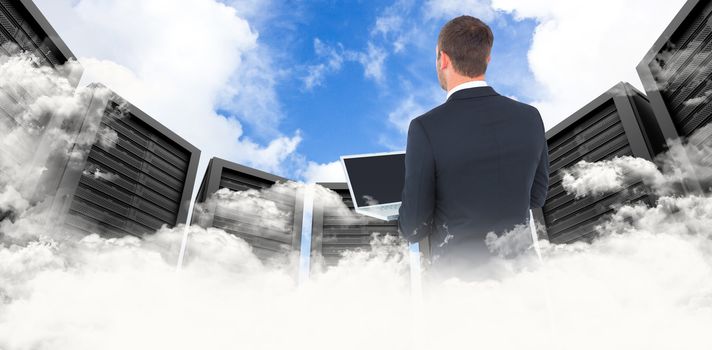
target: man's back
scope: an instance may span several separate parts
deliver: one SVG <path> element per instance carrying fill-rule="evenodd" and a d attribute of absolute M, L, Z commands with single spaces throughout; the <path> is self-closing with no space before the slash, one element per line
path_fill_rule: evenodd
<path fill-rule="evenodd" d="M 411 122 L 406 153 L 406 178 L 399 218 L 400 230 L 409 241 L 417 241 L 429 234 L 434 266 L 477 265 L 487 260 L 490 255 L 483 240 L 488 232 L 503 233 L 518 224 L 525 224 L 529 217 L 529 209 L 543 206 L 548 185 L 548 162 L 546 142 L 542 120 L 535 108 L 499 95 L 489 86 L 458 90 L 444 103 Z"/>

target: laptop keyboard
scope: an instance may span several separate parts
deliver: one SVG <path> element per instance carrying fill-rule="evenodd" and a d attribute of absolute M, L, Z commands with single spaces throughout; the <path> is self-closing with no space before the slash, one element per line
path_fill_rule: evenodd
<path fill-rule="evenodd" d="M 398 219 L 398 210 L 401 204 L 399 203 L 389 204 L 383 205 L 376 207 L 364 209 L 372 213 L 386 217 L 389 221 Z"/>
<path fill-rule="evenodd" d="M 397 211 L 399 208 L 401 204 L 399 203 L 394 203 L 392 204 L 388 204 L 378 207 L 378 211 L 380 212 Z"/>

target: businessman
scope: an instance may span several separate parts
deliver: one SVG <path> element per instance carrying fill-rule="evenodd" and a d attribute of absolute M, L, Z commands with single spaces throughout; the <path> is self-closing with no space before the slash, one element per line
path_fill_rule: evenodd
<path fill-rule="evenodd" d="M 529 209 L 543 206 L 548 188 L 548 151 L 541 117 L 536 108 L 500 95 L 485 82 L 485 73 L 494 39 L 490 28 L 480 20 L 470 16 L 462 16 L 453 19 L 444 25 L 439 34 L 436 49 L 436 64 L 438 80 L 442 88 L 447 91 L 447 101 L 413 120 L 409 126 L 405 159 L 406 176 L 399 213 L 399 228 L 402 236 L 410 242 L 417 242 L 426 237 L 430 237 L 431 255 L 431 273 L 439 278 L 456 277 L 467 279 L 478 278 L 482 273 L 470 273 L 480 270 L 490 261 L 492 255 L 483 240 L 489 231 L 499 235 L 529 221 Z"/>

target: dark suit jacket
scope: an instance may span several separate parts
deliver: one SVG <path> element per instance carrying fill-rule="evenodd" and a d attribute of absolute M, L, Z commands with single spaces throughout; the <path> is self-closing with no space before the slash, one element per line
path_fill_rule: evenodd
<path fill-rule="evenodd" d="M 453 93 L 445 103 L 412 120 L 409 127 L 405 160 L 406 177 L 399 214 L 399 228 L 402 236 L 412 243 L 430 236 L 433 265 L 461 264 L 474 266 L 489 259 L 490 253 L 483 241 L 488 232 L 502 233 L 528 221 L 529 209 L 543 206 L 548 188 L 548 152 L 542 119 L 536 108 L 500 95 L 489 86 L 464 89 Z"/>

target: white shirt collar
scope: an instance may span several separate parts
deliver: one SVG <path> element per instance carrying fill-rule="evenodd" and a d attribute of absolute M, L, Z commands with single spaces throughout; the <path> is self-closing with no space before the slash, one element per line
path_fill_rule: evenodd
<path fill-rule="evenodd" d="M 488 86 L 487 82 L 482 80 L 477 80 L 475 81 L 471 81 L 460 84 L 454 87 L 447 93 L 447 98 L 445 99 L 449 99 L 452 94 L 460 90 L 470 88 Z"/>

